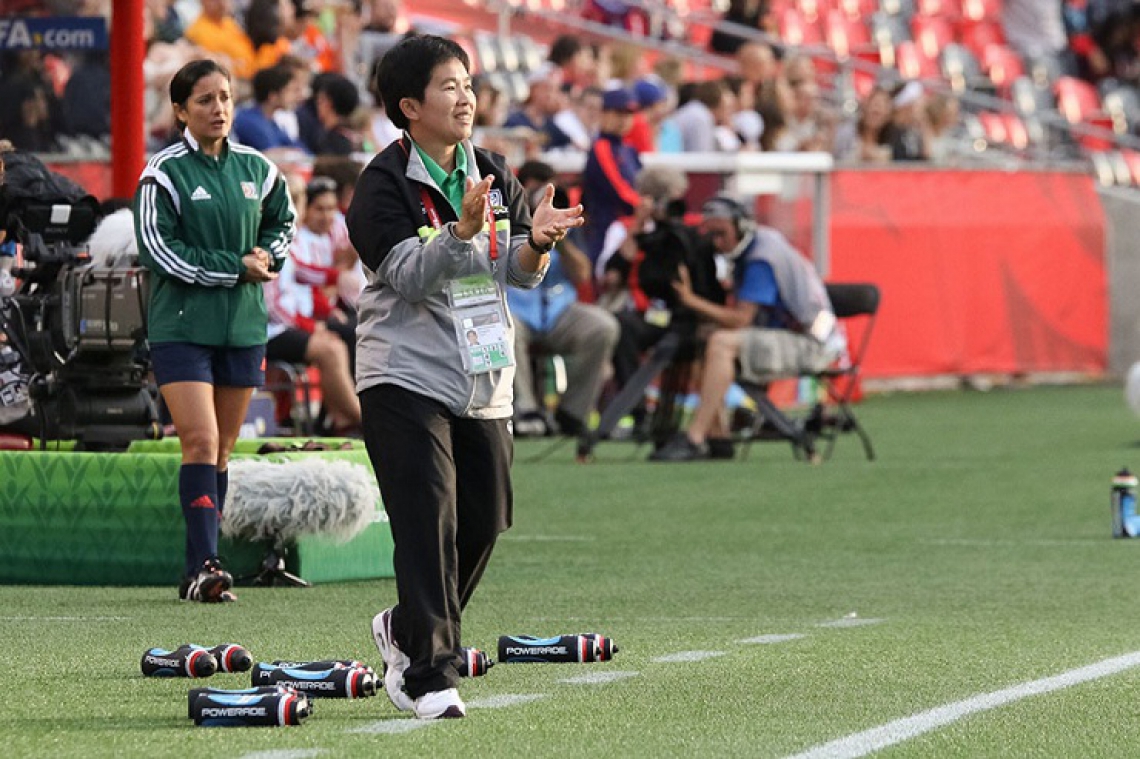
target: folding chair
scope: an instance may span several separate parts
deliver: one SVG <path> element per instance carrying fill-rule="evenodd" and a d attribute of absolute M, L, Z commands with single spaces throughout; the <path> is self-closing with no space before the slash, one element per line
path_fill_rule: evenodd
<path fill-rule="evenodd" d="M 839 435 L 844 432 L 855 432 L 860 438 L 868 461 L 876 459 L 869 434 L 859 421 L 851 407 L 880 303 L 880 291 L 876 285 L 860 283 L 829 283 L 825 286 L 836 317 L 848 326 L 855 319 L 862 319 L 864 327 L 854 344 L 849 344 L 847 358 L 819 372 L 800 375 L 818 380 L 835 407 L 832 415 L 826 414 L 822 404 L 816 404 L 804 419 L 793 420 L 778 408 L 768 395 L 768 386 L 746 383 L 741 385 L 756 404 L 759 413 L 746 438 L 742 458 L 746 458 L 750 443 L 756 439 L 774 439 L 790 441 L 795 456 L 811 462 L 830 459 Z M 816 446 L 816 440 L 827 440 L 826 450 L 820 458 Z"/>

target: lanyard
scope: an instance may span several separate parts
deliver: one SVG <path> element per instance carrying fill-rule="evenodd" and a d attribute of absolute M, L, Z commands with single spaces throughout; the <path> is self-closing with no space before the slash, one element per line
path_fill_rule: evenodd
<path fill-rule="evenodd" d="M 428 222 L 438 231 L 442 226 L 441 219 L 427 187 L 420 185 L 420 197 Z M 489 248 L 490 260 L 495 261 L 498 257 L 498 239 L 494 216 L 488 199 L 485 203 L 486 220 L 489 226 Z"/>
<path fill-rule="evenodd" d="M 439 231 L 442 227 L 442 221 L 428 188 L 420 184 L 419 189 L 421 202 L 428 222 L 435 229 Z M 485 211 L 490 234 L 489 245 L 490 260 L 495 261 L 498 257 L 498 239 L 495 219 L 488 198 L 485 202 Z M 410 157 L 410 152 L 401 139 L 400 145 Z"/>

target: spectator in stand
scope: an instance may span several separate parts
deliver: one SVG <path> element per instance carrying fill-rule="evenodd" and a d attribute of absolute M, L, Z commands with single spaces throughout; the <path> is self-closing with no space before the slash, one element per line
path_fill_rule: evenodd
<path fill-rule="evenodd" d="M 642 37 L 648 36 L 650 31 L 650 24 L 647 12 L 640 4 L 628 3 L 621 0 L 586 0 L 581 15 L 587 20 L 623 29 L 635 36 Z"/>
<path fill-rule="evenodd" d="M 334 265 L 343 272 L 338 280 L 337 298 L 341 308 L 352 315 L 355 325 L 355 307 L 367 280 L 365 272 L 355 249 L 349 240 L 345 216 L 354 196 L 356 183 L 364 167 L 357 161 L 345 156 L 326 155 L 317 157 L 313 163 L 313 178 L 324 177 L 335 182 L 337 211 L 334 215 L 330 232 L 334 243 Z"/>
<path fill-rule="evenodd" d="M 177 9 L 173 0 L 146 0 L 147 11 L 152 18 L 153 30 L 153 35 L 147 38 L 164 43 L 173 43 L 183 38 L 185 31 L 185 25 L 182 18 Z"/>
<path fill-rule="evenodd" d="M 775 150 L 784 152 L 830 150 L 834 141 L 834 127 L 830 114 L 822 107 L 815 67 L 808 57 L 793 57 L 785 63 L 782 80 L 776 88 L 784 120 L 784 128 L 775 142 Z"/>
<path fill-rule="evenodd" d="M 944 92 L 937 92 L 929 96 L 924 104 L 921 125 L 926 158 L 937 163 L 949 163 L 958 158 L 958 147 L 964 142 L 960 132 L 960 103 L 954 95 Z"/>
<path fill-rule="evenodd" d="M 320 89 L 314 89 L 316 112 L 322 131 L 316 146 L 315 154 L 350 155 L 361 150 L 362 138 L 359 130 L 353 128 L 351 120 L 360 104 L 360 95 L 352 81 L 340 74 L 326 74 L 321 77 Z"/>
<path fill-rule="evenodd" d="M 399 41 L 407 30 L 407 23 L 403 13 L 401 0 L 367 0 L 362 10 L 366 12 L 365 22 L 355 40 L 354 51 L 350 57 L 353 62 L 350 76 L 361 81 L 365 88 L 371 91 L 374 87 L 375 70 L 385 53 Z"/>
<path fill-rule="evenodd" d="M 333 215 L 336 210 L 335 182 L 318 177 L 309 183 L 295 203 L 302 210 L 304 222 L 298 230 L 289 255 L 277 279 L 266 286 L 269 320 L 266 356 L 267 360 L 315 366 L 319 369 L 324 421 L 328 432 L 338 433 L 359 428 L 361 419 L 360 405 L 353 388 L 354 321 L 329 298 L 329 291 L 334 291 L 341 273 L 333 264 L 335 243 L 331 234 Z"/>
<path fill-rule="evenodd" d="M 1064 0 L 1062 6 L 1062 14 L 1069 47 L 1076 60 L 1078 75 L 1089 81 L 1096 82 L 1109 74 L 1111 70 L 1111 62 L 1094 35 L 1088 0 Z"/>
<path fill-rule="evenodd" d="M 369 78 L 369 92 L 372 98 L 367 135 L 371 144 L 373 152 L 380 152 L 390 144 L 401 137 L 402 132 L 393 124 L 388 116 L 376 84 L 375 70 L 380 64 L 378 59 Z"/>
<path fill-rule="evenodd" d="M 641 123 L 644 124 L 645 136 L 640 144 L 631 137 L 626 140 L 641 152 L 660 152 L 677 153 L 683 151 L 683 141 L 678 125 L 668 117 L 672 114 L 674 98 L 666 82 L 653 74 L 634 83 L 633 90 L 640 109 Z M 635 121 L 635 131 L 639 121 Z"/>
<path fill-rule="evenodd" d="M 292 23 L 283 23 L 282 33 L 290 42 L 290 53 L 307 62 L 310 69 L 317 72 L 340 72 L 342 68 L 340 52 L 326 36 L 318 22 L 319 9 L 313 0 L 290 0 L 293 7 Z"/>
<path fill-rule="evenodd" d="M 282 56 L 277 65 L 288 70 L 290 74 L 289 91 L 285 99 L 293 104 L 290 108 L 279 107 L 273 114 L 274 121 L 297 146 L 308 152 L 308 146 L 302 141 L 298 111 L 302 104 L 308 97 L 311 74 L 307 63 L 297 56 L 290 54 Z"/>
<path fill-rule="evenodd" d="M 578 89 L 591 85 L 595 68 L 594 52 L 592 48 L 583 44 L 577 35 L 566 34 L 557 37 L 551 45 L 548 57 L 549 62 L 559 70 L 560 83 Z"/>
<path fill-rule="evenodd" d="M 755 88 L 752 84 L 738 77 L 729 77 L 724 80 L 727 87 L 733 95 L 735 103 L 729 117 L 728 124 L 740 142 L 739 149 L 758 150 L 764 127 L 763 120 L 756 108 Z"/>
<path fill-rule="evenodd" d="M 84 135 L 97 139 L 108 139 L 111 131 L 110 116 L 111 82 L 109 68 L 105 52 L 85 52 L 78 56 L 78 63 L 73 69 L 65 87 L 61 103 L 66 133 L 74 135 Z"/>
<path fill-rule="evenodd" d="M 232 66 L 234 76 L 239 79 L 248 80 L 256 69 L 254 63 L 255 57 L 254 46 L 245 30 L 233 17 L 231 0 L 201 0 L 201 13 L 185 32 L 186 38 L 196 46 L 212 53 L 216 53 L 226 56 Z"/>
<path fill-rule="evenodd" d="M 1069 50 L 1062 14 L 1062 3 L 1058 0 L 1047 2 L 1040 0 L 1004 0 L 1001 17 L 1004 34 L 1010 45 L 1026 59 L 1051 61 L 1058 70 L 1066 74 L 1075 74 L 1074 58 Z"/>
<path fill-rule="evenodd" d="M 731 0 L 722 21 L 738 25 L 756 31 L 763 29 L 771 33 L 775 33 L 774 22 L 771 13 L 769 0 Z M 727 55 L 735 54 L 746 42 L 746 38 L 731 31 L 717 28 L 710 39 L 709 47 L 712 51 Z"/>
<path fill-rule="evenodd" d="M 672 118 L 681 134 L 684 152 L 714 152 L 718 150 L 716 138 L 717 112 L 722 106 L 726 98 L 726 89 L 722 81 L 716 80 L 708 80 L 697 83 L 693 89 L 692 98 L 677 109 Z"/>
<path fill-rule="evenodd" d="M 743 146 L 741 136 L 737 133 L 733 119 L 738 109 L 738 102 L 736 94 L 732 88 L 731 82 L 724 80 L 721 100 L 719 105 L 713 110 L 715 121 L 714 135 L 716 148 L 719 152 L 735 153 L 740 151 Z"/>
<path fill-rule="evenodd" d="M 715 196 L 702 207 L 703 224 L 718 251 L 733 258 L 735 301 L 726 307 L 695 294 L 687 271 L 682 265 L 680 279 L 673 284 L 680 304 L 720 327 L 708 337 L 700 379 L 700 400 L 689 427 L 650 457 L 657 461 L 688 461 L 709 458 L 731 458 L 733 453 L 724 412 L 724 398 L 739 369 L 744 380 L 761 383 L 825 368 L 842 354 L 846 345 L 823 284 L 811 263 L 776 230 L 754 224 L 751 212 L 741 202 L 726 196 Z"/>
<path fill-rule="evenodd" d="M 551 122 L 552 118 L 561 108 L 561 99 L 559 93 L 560 84 L 558 80 L 559 71 L 550 64 L 544 64 L 527 76 L 529 91 L 525 103 L 511 112 L 504 123 L 504 127 L 511 128 L 524 127 L 531 130 L 537 135 L 545 136 L 544 144 L 549 144 L 554 133 Z M 569 141 L 563 137 L 555 141 L 564 144 Z"/>
<path fill-rule="evenodd" d="M 300 92 L 295 83 L 294 70 L 288 66 L 279 64 L 259 71 L 254 75 L 252 84 L 255 103 L 239 110 L 234 117 L 233 137 L 242 144 L 264 152 L 277 149 L 305 150 L 304 145 L 297 140 L 292 139 L 276 121 L 276 114 L 280 109 L 292 113 L 300 102 Z"/>
<path fill-rule="evenodd" d="M 585 250 L 591 261 L 596 261 L 602 250 L 607 230 L 614 221 L 633 212 L 641 203 L 641 197 L 633 187 L 641 166 L 636 151 L 624 142 L 637 107 L 635 95 L 625 89 L 611 89 L 603 94 L 602 114 L 599 135 L 591 147 L 582 176 L 582 204 L 586 211 Z"/>
<path fill-rule="evenodd" d="M 888 126 L 888 139 L 894 161 L 916 161 L 925 160 L 929 157 L 923 131 L 923 107 L 925 95 L 922 85 L 915 81 L 903 84 L 894 92 L 892 104 L 893 109 L 891 122 Z"/>
<path fill-rule="evenodd" d="M 551 252 L 550 264 L 545 277 L 537 288 L 526 290 L 512 288 L 507 291 L 508 303 L 515 318 L 515 336 L 514 343 L 516 370 L 514 382 L 515 435 L 545 435 L 548 431 L 540 394 L 544 390 L 535 387 L 530 348 L 537 341 L 549 352 L 563 356 L 567 366 L 566 389 L 554 414 L 554 421 L 560 434 L 577 437 L 584 432 L 590 415 L 595 409 L 611 354 L 618 337 L 618 325 L 614 316 L 598 306 L 578 302 L 578 288 L 591 282 L 591 263 L 584 253 L 568 239 L 563 239 Z M 547 185 L 556 179 L 553 166 L 531 160 L 520 167 L 518 177 L 533 209 L 542 200 Z M 559 203 L 557 191 L 554 203 L 562 207 L 566 201 Z"/>
<path fill-rule="evenodd" d="M 284 34 L 285 30 L 296 24 L 295 9 L 292 0 L 250 0 L 245 19 L 245 27 L 254 51 L 254 71 L 275 65 L 283 55 L 289 54 L 291 50 L 290 40 Z"/>
<path fill-rule="evenodd" d="M 56 137 L 64 131 L 65 125 L 61 103 L 56 94 L 52 79 L 48 74 L 49 66 L 43 52 L 35 49 L 6 51 L 0 54 L 0 110 L 0 134 L 11 141 L 17 148 L 36 151 L 49 151 L 56 145 Z M 15 130 L 26 145 L 21 145 L 9 130 Z M 48 146 L 35 148 L 27 146 L 32 144 Z"/>
<path fill-rule="evenodd" d="M 568 94 L 568 105 L 552 117 L 552 125 L 566 140 L 559 148 L 587 152 L 597 134 L 601 119 L 603 91 L 595 87 L 587 87 L 579 90 L 571 90 Z M 553 144 L 549 149 L 556 149 Z"/>
<path fill-rule="evenodd" d="M 860 163 L 882 164 L 890 162 L 892 155 L 887 127 L 890 123 L 892 114 L 892 100 L 890 92 L 883 87 L 877 86 L 870 91 L 861 104 L 857 119 L 847 121 L 838 127 L 834 143 L 833 154 L 838 162 L 849 164 Z"/>
<path fill-rule="evenodd" d="M 756 110 L 763 115 L 767 102 L 774 100 L 780 72 L 780 65 L 771 46 L 761 42 L 748 42 L 738 49 L 736 55 L 741 77 L 746 85 L 752 87 Z"/>

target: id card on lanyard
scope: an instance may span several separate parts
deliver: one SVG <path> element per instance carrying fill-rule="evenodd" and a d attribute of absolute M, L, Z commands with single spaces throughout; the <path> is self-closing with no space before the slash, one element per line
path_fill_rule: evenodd
<path fill-rule="evenodd" d="M 476 375 L 506 368 L 514 365 L 513 346 L 509 337 L 507 317 L 500 287 L 490 274 L 480 274 L 450 281 L 447 286 L 447 295 L 458 345 L 466 373 Z M 420 185 L 420 199 L 428 222 L 437 232 L 442 229 L 442 220 L 427 188 Z M 492 262 L 498 259 L 498 238 L 494 215 L 488 201 L 485 208 L 489 233 L 489 254 Z"/>

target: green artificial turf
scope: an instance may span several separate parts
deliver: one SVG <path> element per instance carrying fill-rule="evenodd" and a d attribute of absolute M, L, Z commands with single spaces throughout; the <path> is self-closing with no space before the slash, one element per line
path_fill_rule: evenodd
<path fill-rule="evenodd" d="M 859 408 L 880 457 L 868 464 L 855 437 L 841 438 L 834 459 L 819 467 L 796 462 L 785 444 L 756 443 L 747 461 L 650 465 L 627 444 L 603 442 L 592 465 L 576 465 L 569 445 L 540 462 L 527 462 L 548 443 L 520 443 L 515 471 L 516 514 L 464 619 L 464 642 L 493 652 L 498 635 L 600 632 L 615 638 L 621 650 L 612 662 L 578 665 L 501 665 L 460 687 L 468 702 L 512 695 L 543 697 L 503 708 L 470 708 L 469 717 L 398 734 L 352 732 L 401 718 L 383 696 L 363 701 L 316 701 L 314 717 L 296 728 L 203 729 L 187 721 L 185 691 L 192 685 L 246 687 L 249 674 L 219 674 L 205 681 L 143 679 L 138 661 L 147 647 L 239 642 L 259 660 L 354 657 L 381 666 L 367 630 L 372 615 L 395 598 L 393 581 L 321 585 L 308 589 L 242 589 L 239 604 L 216 607 L 178 604 L 172 588 L 0 587 L 0 741 L 4 756 L 240 757 L 266 751 L 265 757 L 344 756 L 601 757 L 784 756 L 936 707 L 1140 650 L 1140 618 L 1133 606 L 1140 570 L 1140 542 L 1110 538 L 1109 488 L 1112 474 L 1124 464 L 1140 470 L 1140 425 L 1114 386 L 875 396 Z M 1140 668 L 983 711 L 888 748 L 884 756 L 1135 756 Z M 611 672 L 637 674 L 597 685 L 559 682 L 578 675 Z M 657 657 L 692 651 L 723 652 L 698 662 L 658 662 Z M 773 644 L 740 643 L 744 638 L 799 633 L 801 638 Z M 819 626 L 839 620 L 863 626 Z"/>

